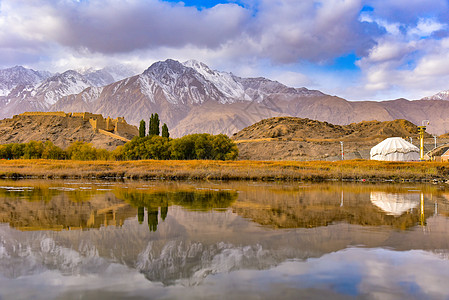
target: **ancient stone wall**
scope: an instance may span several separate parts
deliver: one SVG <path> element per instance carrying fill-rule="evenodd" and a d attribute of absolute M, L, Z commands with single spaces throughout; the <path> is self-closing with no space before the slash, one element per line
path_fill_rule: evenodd
<path fill-rule="evenodd" d="M 77 118 L 82 118 L 84 122 L 89 122 L 96 133 L 98 130 L 102 130 L 113 133 L 117 135 L 129 135 L 133 136 L 138 135 L 138 130 L 136 126 L 131 125 L 127 123 L 123 117 L 119 117 L 115 119 L 112 119 L 109 117 L 105 119 L 101 114 L 95 114 L 87 112 L 82 113 L 78 112 L 72 113 L 67 113 L 59 111 L 60 112 L 24 112 L 18 116 L 55 116 Z"/>
<path fill-rule="evenodd" d="M 126 134 L 133 136 L 137 136 L 139 133 L 137 127 L 129 124 L 123 119 L 125 118 L 118 118 L 113 121 L 116 121 L 115 125 L 115 129 L 114 132 L 119 135 Z"/>
<path fill-rule="evenodd" d="M 57 116 L 66 117 L 70 115 L 64 112 L 60 111 L 56 112 L 25 112 L 19 115 L 20 116 Z"/>

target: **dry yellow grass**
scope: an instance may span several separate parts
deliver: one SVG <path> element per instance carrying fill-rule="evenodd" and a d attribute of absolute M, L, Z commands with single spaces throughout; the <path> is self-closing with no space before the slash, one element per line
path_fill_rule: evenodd
<path fill-rule="evenodd" d="M 206 160 L 180 161 L 173 160 L 167 161 L 152 160 L 134 161 L 92 161 L 28 160 L 0 160 L 0 178 L 108 178 L 153 179 L 194 179 L 205 180 L 209 179 L 228 180 L 297 180 L 316 181 L 333 179 L 338 180 L 346 179 L 357 180 L 445 180 L 449 179 L 449 164 L 445 163 L 425 162 L 386 162 L 359 160 L 332 162 L 318 161 L 301 162 L 297 161 L 215 161 Z"/>

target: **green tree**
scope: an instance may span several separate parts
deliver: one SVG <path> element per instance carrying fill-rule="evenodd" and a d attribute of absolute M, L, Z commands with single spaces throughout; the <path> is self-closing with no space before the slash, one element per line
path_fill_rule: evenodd
<path fill-rule="evenodd" d="M 154 114 L 151 114 L 149 121 L 149 123 L 148 136 L 154 135 L 153 134 L 153 130 L 154 124 L 153 126 L 154 120 Z"/>
<path fill-rule="evenodd" d="M 146 125 L 144 120 L 142 120 L 140 121 L 139 132 L 139 137 L 145 137 L 146 133 L 146 127 L 145 127 Z"/>
<path fill-rule="evenodd" d="M 44 150 L 44 146 L 42 142 L 40 141 L 31 141 L 29 142 L 24 144 L 23 153 L 23 158 L 28 159 L 40 159 Z"/>
<path fill-rule="evenodd" d="M 111 152 L 111 158 L 114 160 L 121 161 L 127 159 L 124 156 L 124 145 L 120 146 L 119 146 Z"/>
<path fill-rule="evenodd" d="M 235 160 L 238 156 L 238 148 L 236 144 L 227 136 L 223 134 L 221 134 L 213 136 L 212 147 L 213 147 L 212 152 L 212 158 L 216 160 Z"/>
<path fill-rule="evenodd" d="M 160 135 L 160 122 L 159 117 L 157 113 L 151 115 L 149 125 L 149 131 L 148 135 L 151 136 L 156 135 Z"/>
<path fill-rule="evenodd" d="M 124 160 L 132 160 L 149 159 L 151 158 L 151 154 L 148 150 L 145 145 L 146 143 L 151 137 L 149 136 L 142 138 L 135 136 L 131 141 L 126 143 L 122 148 L 120 148 L 121 153 L 114 153 L 115 157 L 119 157 Z"/>
<path fill-rule="evenodd" d="M 0 145 L 0 159 L 12 159 L 12 144 L 7 144 L 5 145 Z"/>
<path fill-rule="evenodd" d="M 195 139 L 195 149 L 196 159 L 212 159 L 212 147 L 213 149 L 212 142 L 212 136 L 209 134 L 196 134 L 198 135 L 194 135 Z"/>
<path fill-rule="evenodd" d="M 195 159 L 196 158 L 195 149 L 195 141 L 193 135 L 187 135 L 181 138 L 171 140 L 170 144 L 171 144 L 170 150 L 172 159 L 181 160 Z"/>
<path fill-rule="evenodd" d="M 159 117 L 157 113 L 155 113 L 154 118 L 154 132 L 153 130 L 154 135 L 155 135 L 159 136 L 160 134 L 160 122 Z"/>
<path fill-rule="evenodd" d="M 104 149 L 96 149 L 95 152 L 95 159 L 98 160 L 104 160 L 102 161 L 110 160 L 112 156 L 113 157 L 111 153 L 108 150 Z"/>
<path fill-rule="evenodd" d="M 19 159 L 23 157 L 24 153 L 25 144 L 12 144 L 11 149 L 11 158 L 14 159 Z"/>
<path fill-rule="evenodd" d="M 164 123 L 162 127 L 162 137 L 167 138 L 169 138 L 169 131 L 168 126 Z"/>
<path fill-rule="evenodd" d="M 51 159 L 58 160 L 65 159 L 67 155 L 66 156 L 66 152 L 60 148 L 56 146 L 50 141 L 46 141 L 43 146 L 44 146 L 44 148 L 42 154 L 42 158 L 45 159 Z"/>
<path fill-rule="evenodd" d="M 91 160 L 96 160 L 97 156 L 96 149 L 90 144 L 84 142 L 78 141 L 73 143 L 66 149 L 66 150 L 68 157 L 73 160 L 84 160 L 82 161 Z"/>
<path fill-rule="evenodd" d="M 164 160 L 170 159 L 171 154 L 170 151 L 170 143 L 168 139 L 158 136 L 152 136 L 152 137 L 145 141 L 145 149 L 147 150 L 149 154 L 149 158 L 153 159 Z"/>

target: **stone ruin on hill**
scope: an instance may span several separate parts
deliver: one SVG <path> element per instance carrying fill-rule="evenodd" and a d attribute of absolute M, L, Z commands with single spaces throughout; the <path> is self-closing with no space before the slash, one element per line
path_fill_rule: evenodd
<path fill-rule="evenodd" d="M 105 118 L 100 114 L 95 114 L 87 112 L 81 113 L 67 113 L 59 111 L 60 112 L 24 112 L 18 116 L 57 116 L 68 118 L 82 118 L 84 122 L 89 122 L 92 127 L 93 131 L 97 133 L 101 133 L 112 137 L 126 141 L 130 140 L 123 137 L 125 136 L 130 137 L 135 136 L 139 134 L 137 127 L 129 124 L 126 121 L 123 117 L 119 117 L 115 119 L 109 117 Z M 18 117 L 16 115 L 12 118 Z"/>

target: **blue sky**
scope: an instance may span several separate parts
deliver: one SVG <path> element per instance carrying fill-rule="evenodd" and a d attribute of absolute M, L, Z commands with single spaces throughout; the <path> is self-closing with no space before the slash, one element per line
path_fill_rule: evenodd
<path fill-rule="evenodd" d="M 322 0 L 318 1 L 298 0 L 179 1 L 147 0 L 0 0 L 0 68 L 22 65 L 39 70 L 61 71 L 86 67 L 100 68 L 108 65 L 122 63 L 129 64 L 142 71 L 154 62 L 170 58 L 182 61 L 194 59 L 204 62 L 214 69 L 230 72 L 240 76 L 263 76 L 291 86 L 315 89 L 351 100 L 381 100 L 399 98 L 418 99 L 449 88 L 449 0 Z"/>

